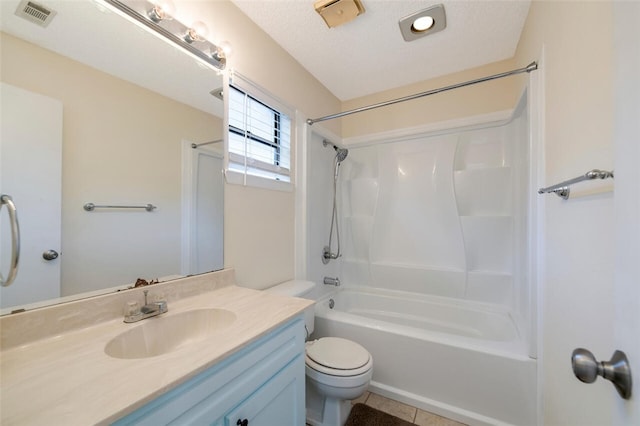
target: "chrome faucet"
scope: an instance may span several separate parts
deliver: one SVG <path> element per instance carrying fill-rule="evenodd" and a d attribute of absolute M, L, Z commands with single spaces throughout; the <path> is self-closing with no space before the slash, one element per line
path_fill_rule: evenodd
<path fill-rule="evenodd" d="M 144 304 L 140 309 L 137 302 L 129 302 L 125 309 L 124 323 L 130 323 L 140 321 L 144 319 L 159 315 L 168 311 L 167 302 L 162 300 L 150 303 L 149 304 L 147 299 L 148 295 L 148 290 L 144 290 Z"/>
<path fill-rule="evenodd" d="M 323 281 L 325 285 L 329 285 L 340 286 L 340 281 L 338 277 L 332 278 L 334 277 L 324 277 L 324 279 Z"/>

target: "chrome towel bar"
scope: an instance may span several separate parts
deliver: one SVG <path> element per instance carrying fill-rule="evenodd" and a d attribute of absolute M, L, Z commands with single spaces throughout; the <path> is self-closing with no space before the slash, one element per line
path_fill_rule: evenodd
<path fill-rule="evenodd" d="M 140 205 L 97 205 L 93 203 L 87 203 L 82 207 L 89 212 L 93 211 L 97 208 L 118 209 L 144 209 L 149 212 L 151 212 L 158 207 L 152 204 Z"/>
<path fill-rule="evenodd" d="M 569 198 L 570 192 L 570 185 L 587 180 L 599 179 L 614 178 L 614 171 L 606 171 L 594 169 L 582 175 L 545 188 L 540 188 L 538 191 L 539 194 L 550 193 L 554 193 L 565 200 Z"/>

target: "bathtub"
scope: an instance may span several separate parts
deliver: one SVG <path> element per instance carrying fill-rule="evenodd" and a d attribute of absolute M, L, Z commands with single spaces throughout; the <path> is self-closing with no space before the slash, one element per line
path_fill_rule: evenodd
<path fill-rule="evenodd" d="M 331 336 L 347 338 L 363 345 L 373 356 L 374 370 L 370 390 L 381 395 L 472 425 L 536 425 L 536 361 L 528 357 L 526 343 L 508 311 L 487 305 L 432 296 L 365 287 L 346 287 L 337 290 L 317 301 L 314 338 Z"/>

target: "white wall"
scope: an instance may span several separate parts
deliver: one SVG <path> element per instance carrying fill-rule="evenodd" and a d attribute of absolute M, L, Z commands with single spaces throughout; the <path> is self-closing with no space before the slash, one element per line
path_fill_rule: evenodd
<path fill-rule="evenodd" d="M 315 298 L 334 288 L 330 286 L 324 286 L 323 281 L 324 276 L 344 278 L 341 274 L 342 259 L 332 260 L 327 264 L 323 264 L 322 259 L 323 247 L 329 244 L 329 234 L 331 223 L 333 200 L 333 178 L 335 151 L 331 146 L 324 147 L 322 142 L 325 137 L 318 133 L 319 127 L 314 125 L 307 148 L 306 165 L 307 180 L 304 194 L 306 206 L 306 225 L 305 229 L 306 237 L 305 251 L 306 259 L 306 274 L 303 278 L 309 279 L 317 283 Z M 335 254 L 337 248 L 335 233 L 332 242 L 332 250 Z M 332 136 L 327 136 L 326 139 L 336 143 L 340 142 Z M 340 181 L 345 178 L 342 165 L 340 171 Z M 338 199 L 339 214 L 344 207 Z M 344 245 L 344 228 L 340 228 Z"/>

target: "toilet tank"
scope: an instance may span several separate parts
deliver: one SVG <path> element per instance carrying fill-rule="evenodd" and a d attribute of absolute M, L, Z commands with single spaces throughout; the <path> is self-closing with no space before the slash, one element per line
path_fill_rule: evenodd
<path fill-rule="evenodd" d="M 315 287 L 315 282 L 304 280 L 292 280 L 284 282 L 263 290 L 272 293 L 292 297 L 297 297 L 311 300 L 309 295 Z M 305 324 L 307 331 L 307 337 L 314 331 L 314 304 L 304 310 L 305 320 Z"/>

